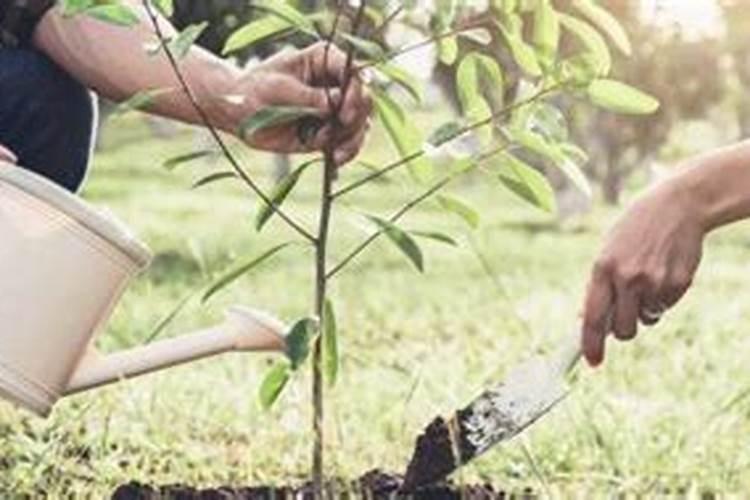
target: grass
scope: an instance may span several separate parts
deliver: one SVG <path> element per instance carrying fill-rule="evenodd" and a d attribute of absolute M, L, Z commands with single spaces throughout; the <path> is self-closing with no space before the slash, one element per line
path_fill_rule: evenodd
<path fill-rule="evenodd" d="M 600 209 L 571 225 L 555 227 L 547 216 L 521 206 L 492 181 L 459 184 L 454 191 L 482 209 L 483 227 L 470 238 L 460 224 L 431 205 L 405 219 L 406 228 L 443 229 L 463 241 L 461 249 L 425 242 L 428 271 L 423 278 L 386 242 L 379 243 L 333 283 L 344 353 L 340 384 L 329 395 L 328 472 L 352 478 L 376 466 L 400 472 L 408 460 L 415 436 L 430 419 L 470 400 L 487 382 L 500 380 L 507 368 L 574 332 L 582 290 L 601 235 L 616 213 Z M 750 375 L 747 371 L 750 292 L 745 287 L 750 239 L 745 225 L 712 237 L 700 275 L 691 294 L 666 320 L 632 344 L 613 347 L 606 367 L 598 372 L 582 369 L 574 392 L 561 406 L 522 437 L 464 468 L 459 481 L 488 481 L 510 490 L 531 487 L 552 496 L 601 492 L 651 495 L 666 491 L 738 493 L 750 491 L 750 449 L 743 444 L 750 430 Z M 310 460 L 308 373 L 302 374 L 272 412 L 259 411 L 255 391 L 270 358 L 237 354 L 200 362 L 60 401 L 49 420 L 40 420 L 0 402 L 0 491 L 3 497 L 104 498 L 119 484 L 134 479 L 150 483 L 241 484 L 304 480 Z M 134 282 L 98 343 L 106 351 L 139 345 L 174 304 L 206 283 L 235 258 L 258 253 L 293 234 L 274 221 L 261 236 L 254 233 L 251 222 L 255 201 L 229 183 L 191 192 L 188 185 L 211 167 L 206 161 L 168 174 L 158 166 L 166 158 L 196 146 L 194 136 L 183 133 L 168 141 L 153 139 L 134 117 L 111 125 L 84 194 L 91 203 L 108 206 L 147 240 L 156 255 L 153 267 Z M 202 306 L 194 300 L 164 335 L 175 335 L 219 320 L 224 307 L 236 302 L 270 310 L 289 322 L 309 313 L 313 294 L 311 252 L 292 248 Z M 334 256 L 340 256 L 365 234 L 360 211 L 388 213 L 409 197 L 404 182 L 375 186 L 351 197 L 336 213 Z M 313 223 L 317 178 L 307 173 L 302 190 L 289 201 L 289 210 L 308 224 Z M 243 153 L 252 173 L 269 182 L 267 155 Z M 495 271 L 490 280 L 472 251 L 471 238 Z M 366 156 L 374 161 L 388 156 L 378 136 Z M 362 173 L 352 166 L 344 175 L 350 179 Z"/>

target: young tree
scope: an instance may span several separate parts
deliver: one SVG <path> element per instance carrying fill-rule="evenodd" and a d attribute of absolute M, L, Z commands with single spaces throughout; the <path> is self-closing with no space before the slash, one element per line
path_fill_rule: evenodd
<path fill-rule="evenodd" d="M 238 181 L 260 198 L 254 225 L 259 232 L 272 221 L 289 225 L 299 236 L 297 243 L 313 248 L 314 298 L 310 313 L 294 323 L 288 335 L 288 359 L 273 365 L 260 387 L 260 400 L 265 407 L 272 405 L 289 381 L 309 363 L 312 372 L 313 432 L 312 477 L 319 488 L 324 479 L 324 451 L 325 381 L 333 385 L 337 378 L 339 358 L 334 298 L 329 295 L 329 284 L 381 237 L 389 241 L 420 273 L 425 269 L 420 237 L 455 245 L 455 239 L 441 233 L 409 231 L 400 225 L 404 216 L 429 202 L 437 202 L 445 212 L 462 218 L 473 228 L 480 216 L 468 203 L 448 193 L 455 181 L 470 173 L 481 175 L 542 210 L 555 211 L 554 194 L 546 178 L 528 159 L 557 168 L 586 194 L 589 186 L 579 167 L 586 155 L 570 138 L 564 114 L 554 105 L 560 96 L 567 96 L 624 114 L 650 114 L 659 107 L 656 99 L 609 76 L 612 66 L 611 44 L 627 55 L 632 50 L 627 35 L 614 16 L 593 0 L 576 0 L 558 4 L 550 0 L 493 0 L 478 17 L 474 0 L 450 0 L 430 2 L 334 1 L 304 15 L 291 1 L 259 0 L 252 5 L 266 14 L 234 29 L 222 51 L 228 56 L 270 40 L 280 42 L 292 37 L 344 47 L 352 74 L 364 75 L 375 102 L 377 119 L 391 139 L 397 158 L 352 181 L 337 184 L 332 142 L 321 157 L 300 164 L 270 192 L 265 193 L 240 164 L 209 122 L 205 122 L 234 170 L 210 174 L 201 185 L 223 178 Z M 427 45 L 435 45 L 440 63 L 455 68 L 454 84 L 463 116 L 442 124 L 426 135 L 412 123 L 406 110 L 406 98 L 419 103 L 422 95 L 421 82 L 397 62 L 399 56 Z M 377 188 L 376 180 L 399 175 L 415 194 L 392 214 L 366 214 L 373 232 L 334 262 L 329 250 L 341 228 L 331 228 L 331 216 L 343 198 L 356 205 L 356 192 Z M 188 96 L 191 91 L 180 70 L 180 57 L 206 26 L 190 25 L 172 39 L 164 38 L 156 11 L 172 12 L 171 0 L 144 0 L 160 46 L 154 57 L 168 57 Z M 249 135 L 295 121 L 302 135 L 315 131 L 323 124 L 310 117 L 307 109 L 269 107 L 245 119 L 242 133 Z M 317 229 L 306 228 L 283 208 L 303 176 L 318 173 L 321 188 Z M 205 300 L 275 254 L 292 248 L 287 241 L 235 266 L 208 287 Z M 424 33 L 425 39 L 407 46 L 387 48 L 382 44 L 386 31 L 406 28 Z M 98 0 L 66 0 L 74 12 L 102 15 Z M 480 148 L 476 152 L 454 147 L 455 143 L 471 135 Z M 332 99 L 327 125 L 338 128 L 338 105 Z M 108 11 L 109 21 L 127 23 L 126 9 Z M 458 50 L 465 39 L 483 50 Z M 136 95 L 132 101 L 143 106 L 148 96 Z M 188 153 L 170 165 L 197 156 Z M 345 95 L 350 82 L 341 83 Z"/>

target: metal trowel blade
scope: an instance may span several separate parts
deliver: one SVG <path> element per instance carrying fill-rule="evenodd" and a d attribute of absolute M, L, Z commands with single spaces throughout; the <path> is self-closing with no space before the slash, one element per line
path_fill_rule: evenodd
<path fill-rule="evenodd" d="M 486 452 L 493 447 L 518 435 L 548 412 L 568 394 L 568 388 L 565 379 L 565 372 L 555 369 L 551 361 L 541 358 L 535 358 L 513 369 L 504 382 L 486 391 L 465 408 L 456 412 L 447 420 L 439 417 L 432 422 L 418 439 L 413 456 L 407 469 L 403 490 L 408 491 L 439 481 L 463 465 Z"/>

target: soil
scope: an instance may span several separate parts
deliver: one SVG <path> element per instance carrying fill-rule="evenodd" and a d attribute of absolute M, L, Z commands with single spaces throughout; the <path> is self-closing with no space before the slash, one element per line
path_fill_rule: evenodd
<path fill-rule="evenodd" d="M 404 477 L 400 475 L 386 473 L 379 470 L 373 470 L 350 484 L 340 481 L 328 483 L 323 497 L 327 500 L 353 500 L 357 499 L 378 500 L 490 500 L 512 498 L 532 499 L 537 497 L 528 490 L 520 495 L 510 495 L 496 490 L 490 485 L 459 486 L 452 483 L 439 483 L 418 489 L 410 493 L 403 492 Z M 157 487 L 133 482 L 119 487 L 113 494 L 112 500 L 314 500 L 315 496 L 311 483 L 298 486 L 266 486 L 237 488 L 223 487 L 212 489 L 197 489 L 182 485 L 173 485 Z"/>
<path fill-rule="evenodd" d="M 422 434 L 418 437 L 414 454 L 407 469 L 404 490 L 411 491 L 422 485 L 433 483 L 443 478 L 452 472 L 458 466 L 454 451 L 454 442 L 448 422 L 440 416 L 429 424 Z"/>
<path fill-rule="evenodd" d="M 404 490 L 410 491 L 418 487 L 440 481 L 450 474 L 462 464 L 467 463 L 476 456 L 476 450 L 474 446 L 466 437 L 468 433 L 464 426 L 464 422 L 468 421 L 472 414 L 472 410 L 468 408 L 457 412 L 452 419 L 447 421 L 442 417 L 435 418 L 417 439 L 414 454 L 407 469 Z"/>

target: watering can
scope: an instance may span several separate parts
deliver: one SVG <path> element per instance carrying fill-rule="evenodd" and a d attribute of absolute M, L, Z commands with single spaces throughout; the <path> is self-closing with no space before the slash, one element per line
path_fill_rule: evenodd
<path fill-rule="evenodd" d="M 0 396 L 45 418 L 58 398 L 127 378 L 144 374 L 190 361 L 231 351 L 285 351 L 284 324 L 264 313 L 240 307 L 232 307 L 221 324 L 186 336 L 163 340 L 122 352 L 100 355 L 93 346 L 93 339 L 106 323 L 131 278 L 147 267 L 151 257 L 149 250 L 121 223 L 40 176 L 11 164 L 0 162 Z"/>

